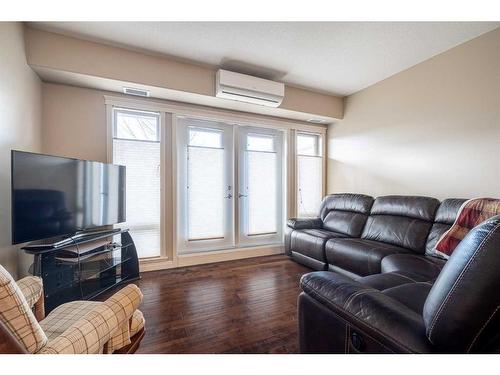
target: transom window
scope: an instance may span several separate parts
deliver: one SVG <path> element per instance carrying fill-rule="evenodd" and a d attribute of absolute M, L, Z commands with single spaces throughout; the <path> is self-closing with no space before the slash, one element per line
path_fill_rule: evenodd
<path fill-rule="evenodd" d="M 115 113 L 114 139 L 121 139 L 138 140 L 160 142 L 159 133 L 159 128 L 158 113 L 120 109 L 116 109 Z"/>

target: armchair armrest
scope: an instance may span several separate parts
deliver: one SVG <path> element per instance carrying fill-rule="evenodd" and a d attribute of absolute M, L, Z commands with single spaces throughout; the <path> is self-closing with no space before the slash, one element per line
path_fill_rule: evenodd
<path fill-rule="evenodd" d="M 44 303 L 43 282 L 41 278 L 33 276 L 28 276 L 21 279 L 16 282 L 27 302 L 29 306 L 32 310 L 38 322 L 45 318 L 45 307 Z"/>
<path fill-rule="evenodd" d="M 338 316 L 350 326 L 383 344 L 397 352 L 428 352 L 432 349 L 426 336 L 424 323 L 421 316 L 398 301 L 391 298 L 380 291 L 357 282 L 345 276 L 332 272 L 321 271 L 307 274 L 302 277 L 300 283 L 304 293 L 319 303 L 332 313 L 332 316 Z"/>
<path fill-rule="evenodd" d="M 59 336 L 52 340 L 40 350 L 39 354 L 96 354 L 102 352 L 104 347 L 111 341 L 113 342 L 113 348 L 107 348 L 109 352 L 119 349 L 120 345 L 124 346 L 130 343 L 129 321 L 141 302 L 143 296 L 139 288 L 131 283 L 116 293 L 107 300 L 94 308 L 80 320 L 75 323 L 67 329 Z"/>
<path fill-rule="evenodd" d="M 42 279 L 38 277 L 32 276 L 28 276 L 16 281 L 16 283 L 20 289 L 26 300 L 30 308 L 33 308 L 36 302 L 42 297 L 43 293 L 43 286 Z"/>
<path fill-rule="evenodd" d="M 292 218 L 287 221 L 287 226 L 293 229 L 318 229 L 322 228 L 323 223 L 321 219 L 319 218 Z"/>

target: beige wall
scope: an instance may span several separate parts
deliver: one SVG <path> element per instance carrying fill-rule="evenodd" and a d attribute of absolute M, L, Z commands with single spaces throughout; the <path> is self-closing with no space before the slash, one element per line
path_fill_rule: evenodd
<path fill-rule="evenodd" d="M 96 90 L 47 83 L 43 83 L 43 123 L 42 146 L 43 152 L 56 155 L 105 162 L 107 161 L 107 141 L 106 110 L 104 102 L 104 93 Z"/>
<path fill-rule="evenodd" d="M 40 150 L 41 108 L 41 83 L 39 79 L 27 64 L 24 49 L 23 26 L 19 23 L 0 23 L 0 211 L 1 215 L 0 226 L 0 263 L 16 276 L 17 272 L 17 257 L 18 251 L 17 247 L 11 246 L 11 223 L 10 218 L 11 214 L 10 199 L 10 150 L 14 149 L 36 151 Z"/>
<path fill-rule="evenodd" d="M 212 67 L 201 66 L 183 61 L 179 61 L 163 56 L 155 56 L 126 49 L 65 36 L 30 28 L 26 28 L 27 59 L 29 64 L 41 74 L 49 74 L 49 80 L 54 81 L 54 72 L 62 72 L 82 75 L 89 81 L 89 77 L 113 80 L 121 82 L 148 86 L 150 89 L 161 88 L 181 93 L 195 94 L 189 98 L 191 103 L 207 105 L 202 101 L 207 98 L 214 99 L 215 95 L 214 89 L 216 69 Z M 285 97 L 279 109 L 273 109 L 274 113 L 284 113 L 288 111 L 309 114 L 305 117 L 323 116 L 327 118 L 342 118 L 343 112 L 343 98 L 334 95 L 330 95 L 287 85 L 285 89 Z M 228 108 L 239 110 L 260 111 L 261 106 L 250 106 L 241 104 L 241 108 L 233 108 L 236 102 L 223 100 L 219 103 L 228 103 Z M 180 100 L 169 96 L 169 100 Z M 273 113 L 255 112 L 269 115 Z M 51 75 L 46 71 L 52 71 Z"/>
<path fill-rule="evenodd" d="M 345 103 L 345 115 L 343 121 L 328 127 L 328 192 L 359 192 L 376 196 L 388 194 L 414 194 L 435 196 L 439 198 L 491 196 L 500 198 L 500 28 L 446 52 L 348 97 Z"/>

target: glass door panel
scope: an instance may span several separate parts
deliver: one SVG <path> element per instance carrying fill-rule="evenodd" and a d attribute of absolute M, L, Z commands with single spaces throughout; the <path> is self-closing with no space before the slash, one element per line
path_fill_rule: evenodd
<path fill-rule="evenodd" d="M 283 206 L 282 185 L 282 133 L 278 131 L 258 128 L 241 128 L 239 132 L 239 192 L 238 196 L 239 208 L 239 237 L 241 245 L 266 244 L 281 242 L 283 217 L 282 206 Z"/>
<path fill-rule="evenodd" d="M 232 126 L 216 122 L 185 118 L 180 118 L 178 122 L 179 126 L 179 218 L 178 229 L 179 253 L 214 250 L 234 246 L 233 183 L 233 135 Z"/>

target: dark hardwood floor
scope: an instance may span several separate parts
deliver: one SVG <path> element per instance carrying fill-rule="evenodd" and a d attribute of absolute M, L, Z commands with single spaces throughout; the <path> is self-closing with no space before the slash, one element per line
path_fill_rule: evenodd
<path fill-rule="evenodd" d="M 299 291 L 299 278 L 309 270 L 299 265 L 283 255 L 263 257 L 169 270 L 142 273 L 142 279 L 136 283 L 142 290 L 144 297 L 141 307 L 146 319 L 146 334 L 137 353 L 298 353 L 297 298 Z"/>

